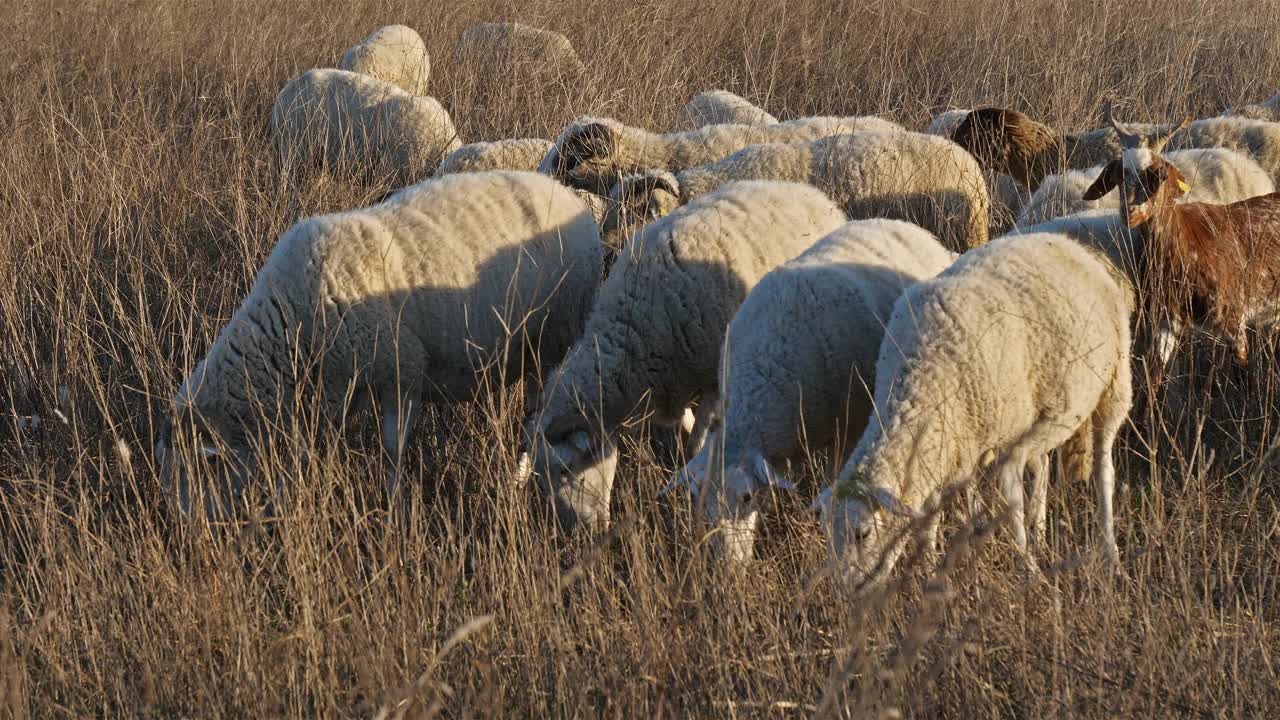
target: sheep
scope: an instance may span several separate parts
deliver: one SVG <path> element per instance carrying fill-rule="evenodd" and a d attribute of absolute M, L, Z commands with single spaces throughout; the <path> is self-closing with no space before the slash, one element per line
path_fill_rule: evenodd
<path fill-rule="evenodd" d="M 426 95 L 430 69 L 430 59 L 421 36 L 412 28 L 402 25 L 389 25 L 377 29 L 357 44 L 344 53 L 339 64 L 339 69 L 361 73 L 398 86 L 414 97 Z"/>
<path fill-rule="evenodd" d="M 875 117 L 814 117 L 763 126 L 724 124 L 707 126 L 691 131 L 662 134 L 628 126 L 609 118 L 581 117 L 565 127 L 539 166 L 539 171 L 555 176 L 568 184 L 604 195 L 625 175 L 653 170 L 679 171 L 717 161 L 749 146 L 764 143 L 797 142 L 861 131 L 901 131 L 900 125 Z"/>
<path fill-rule="evenodd" d="M 1111 512 L 1115 477 L 1111 449 L 1132 404 L 1129 321 L 1135 298 L 1128 280 L 1104 256 L 1065 235 L 1046 234 L 1004 236 L 966 254 L 936 277 L 910 286 L 896 302 L 875 367 L 874 414 L 833 486 L 824 490 L 818 502 L 844 580 L 854 589 L 882 584 L 903 548 L 902 521 L 936 508 L 944 487 L 968 483 L 990 457 L 1010 512 L 1013 534 L 1030 571 L 1036 564 L 1027 549 L 1022 474 L 1029 461 L 1063 447 L 1073 481 L 1089 466 L 1097 490 L 1102 548 L 1108 564 L 1119 560 Z"/>
<path fill-rule="evenodd" d="M 802 254 L 764 276 L 746 297 L 729 326 L 721 369 L 722 425 L 680 474 L 696 500 L 703 489 L 707 521 L 721 531 L 713 536 L 729 561 L 739 563 L 750 561 L 759 508 L 752 498 L 774 486 L 789 487 L 776 468 L 801 460 L 810 452 L 827 450 L 842 460 L 868 422 L 877 351 L 895 302 L 907 285 L 936 275 L 955 259 L 929 231 L 899 220 L 875 219 L 850 222 L 820 240 Z"/>
<path fill-rule="evenodd" d="M 1122 155 L 1108 163 L 1083 198 L 1092 201 L 1119 187 L 1121 191 L 1121 211 L 1126 225 L 1142 234 L 1147 258 L 1147 298 L 1170 315 L 1159 336 L 1160 368 L 1167 362 L 1180 329 L 1190 322 L 1205 327 L 1227 340 L 1239 365 L 1248 365 L 1249 350 L 1246 326 L 1259 317 L 1269 315 L 1275 310 L 1276 287 L 1280 287 L 1280 193 L 1271 193 L 1228 204 L 1180 202 L 1191 190 L 1182 172 L 1160 153 L 1178 131 L 1190 124 L 1189 117 L 1174 130 L 1153 138 L 1134 132 L 1115 121 L 1108 102 L 1104 115 L 1125 149 Z"/>
<path fill-rule="evenodd" d="M 552 145 L 551 141 L 535 138 L 519 138 L 467 144 L 455 150 L 441 162 L 435 173 L 436 178 L 452 173 L 485 171 L 490 170 L 515 170 L 536 171 L 540 162 Z"/>
<path fill-rule="evenodd" d="M 473 143 L 461 146 L 446 157 L 437 168 L 434 174 L 436 178 L 455 173 L 501 170 L 536 171 L 538 165 L 551 145 L 551 141 L 535 138 L 519 138 Z M 610 206 L 607 198 L 582 190 L 574 190 L 588 207 L 597 223 L 602 225 L 606 220 Z"/>
<path fill-rule="evenodd" d="M 541 492 L 553 501 L 559 523 L 567 532 L 581 526 L 599 529 L 608 526 L 615 436 L 626 419 L 651 414 L 655 423 L 673 426 L 682 420 L 689 405 L 697 401 L 696 421 L 689 444 L 691 452 L 699 450 L 717 408 L 717 367 L 725 330 L 739 304 L 759 278 L 847 221 L 842 210 L 816 188 L 793 183 L 738 181 L 698 199 L 644 228 L 631 239 L 604 285 L 582 336 L 547 382 L 539 403 L 525 423 L 525 442 Z"/>
<path fill-rule="evenodd" d="M 491 172 L 455 175 L 402 189 L 378 206 L 302 219 L 285 233 L 258 274 L 251 291 L 176 395 L 170 429 L 197 428 L 200 453 L 223 461 L 219 477 L 224 500 L 240 492 L 253 465 L 251 446 L 292 407 L 295 389 L 313 390 L 327 416 L 334 421 L 376 402 L 381 412 L 381 437 L 388 461 L 387 493 L 394 501 L 404 448 L 423 403 L 463 401 L 485 383 L 516 380 L 529 366 L 554 366 L 582 329 L 599 281 L 601 254 L 597 226 L 576 194 L 543 175 L 525 172 Z M 164 478 L 184 514 L 193 506 L 187 468 L 175 454 L 166 429 L 155 447 Z M 211 515 L 224 512 L 211 500 L 206 508 Z"/>
<path fill-rule="evenodd" d="M 954 131 L 967 117 L 970 111 L 969 109 L 951 109 L 941 113 L 934 118 L 923 132 L 929 134 L 950 137 Z"/>
<path fill-rule="evenodd" d="M 975 155 L 984 167 L 1007 173 L 1034 193 L 1046 175 L 1066 169 L 1082 169 L 1106 164 L 1122 150 L 1113 129 L 1105 127 L 1083 133 L 1061 134 L 1017 111 L 994 108 L 984 108 L 970 112 L 951 138 Z M 1280 182 L 1280 125 L 1241 117 L 1215 117 L 1199 119 L 1179 129 L 1167 124 L 1130 125 L 1127 131 L 1149 139 L 1175 132 L 1168 142 L 1169 149 L 1223 148 L 1236 150 L 1252 157 L 1275 182 Z"/>
<path fill-rule="evenodd" d="M 680 110 L 673 126 L 673 131 L 678 132 L 693 130 L 707 125 L 724 124 L 759 125 L 771 125 L 779 123 L 777 118 L 743 98 L 727 90 L 712 90 L 697 94 Z"/>
<path fill-rule="evenodd" d="M 1223 113 L 1224 116 L 1238 116 L 1247 118 L 1274 122 L 1280 120 L 1280 92 L 1260 103 L 1247 105 L 1241 108 L 1229 110 Z"/>
<path fill-rule="evenodd" d="M 412 96 L 396 86 L 360 73 L 331 69 L 312 69 L 291 80 L 277 96 L 271 113 L 271 132 L 275 149 L 285 163 L 344 165 L 355 164 L 389 176 L 399 185 L 414 182 L 429 174 L 445 156 L 461 145 L 456 130 L 447 111 L 433 98 Z"/>
<path fill-rule="evenodd" d="M 807 142 L 752 145 L 714 163 L 676 173 L 672 184 L 670 176 L 654 177 L 653 173 L 615 185 L 610 198 L 619 208 L 640 209 L 646 204 L 635 199 L 644 195 L 649 186 L 687 201 L 732 180 L 761 179 L 806 182 L 826 191 L 853 218 L 887 217 L 913 221 L 938 235 L 948 248 L 959 252 L 987 241 L 989 197 L 981 169 L 970 155 L 948 140 L 938 136 L 901 131 L 892 133 L 868 132 L 833 136 Z"/>
<path fill-rule="evenodd" d="M 569 40 L 563 34 L 514 22 L 486 22 L 470 26 L 462 33 L 456 51 L 457 58 L 464 64 L 468 61 L 511 63 L 530 68 L 540 72 L 557 72 L 572 77 L 585 73 L 585 67 Z"/>
<path fill-rule="evenodd" d="M 1273 192 L 1276 188 L 1270 177 L 1251 157 L 1235 151 L 1219 148 L 1172 151 L 1165 158 L 1180 169 L 1192 187 L 1186 201 L 1223 204 Z M 1045 178 L 1022 211 L 1015 225 L 1025 227 L 1045 222 L 1054 217 L 1102 207 L 1119 209 L 1119 194 L 1110 194 L 1088 202 L 1082 197 L 1103 170 L 1101 166 L 1083 170 L 1072 170 Z"/>

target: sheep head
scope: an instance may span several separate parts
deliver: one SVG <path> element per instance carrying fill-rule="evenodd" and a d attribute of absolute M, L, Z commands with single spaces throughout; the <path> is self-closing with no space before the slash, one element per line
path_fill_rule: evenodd
<path fill-rule="evenodd" d="M 651 170 L 644 173 L 627 175 L 620 179 L 609 192 L 609 206 L 601 229 L 606 238 L 618 238 L 635 231 L 638 227 L 667 215 L 681 205 L 679 182 L 671 172 L 659 170 Z"/>
<path fill-rule="evenodd" d="M 536 418 L 526 425 L 524 443 L 527 454 L 527 476 L 533 476 L 538 493 L 553 505 L 558 523 L 565 532 L 571 533 L 582 527 L 603 532 L 608 526 L 611 489 L 617 461 L 616 447 L 607 434 L 598 428 L 592 429 L 584 418 L 576 417 L 539 429 Z"/>
<path fill-rule="evenodd" d="M 705 520 L 714 529 L 709 539 L 713 553 L 733 565 L 741 565 L 752 560 L 754 539 L 760 512 L 760 497 L 776 489 L 795 490 L 794 486 L 775 471 L 759 452 L 752 452 L 735 461 L 725 463 L 715 450 L 719 443 L 709 438 L 707 443 L 663 492 L 683 486 L 688 489 L 695 503 L 701 504 Z"/>
<path fill-rule="evenodd" d="M 1059 171 L 1064 164 L 1063 144 L 1060 136 L 1046 126 L 1015 110 L 988 107 L 970 111 L 962 123 L 952 132 L 951 139 L 970 153 L 986 168 L 1009 175 L 1032 191 L 1036 190 L 1044 176 Z"/>
<path fill-rule="evenodd" d="M 620 128 L 610 121 L 582 118 L 570 124 L 544 158 L 539 167 L 539 172 L 551 175 L 573 187 L 605 195 L 623 172 L 617 165 L 617 155 L 620 139 Z"/>
<path fill-rule="evenodd" d="M 848 588 L 856 592 L 882 583 L 892 568 L 903 547 L 903 521 L 919 518 L 922 513 L 887 488 L 877 487 L 859 470 L 846 468 L 834 486 L 824 490 L 813 505 L 827 534 L 839 577 Z"/>
<path fill-rule="evenodd" d="M 226 519 L 255 468 L 254 456 L 241 439 L 231 438 L 212 427 L 192 407 L 179 403 L 170 417 L 166 419 L 158 432 L 153 451 L 162 487 L 176 509 L 185 517 L 200 508 L 211 522 Z"/>

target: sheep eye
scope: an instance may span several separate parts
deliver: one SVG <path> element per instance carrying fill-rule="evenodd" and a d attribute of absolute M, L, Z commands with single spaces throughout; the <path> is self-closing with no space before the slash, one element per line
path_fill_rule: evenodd
<path fill-rule="evenodd" d="M 746 505 L 751 503 L 753 496 L 752 492 L 748 491 L 743 493 L 740 497 L 740 500 L 742 504 Z"/>
<path fill-rule="evenodd" d="M 858 543 L 863 543 L 870 537 L 871 531 L 871 527 L 861 527 L 856 529 L 855 534 L 855 538 Z"/>

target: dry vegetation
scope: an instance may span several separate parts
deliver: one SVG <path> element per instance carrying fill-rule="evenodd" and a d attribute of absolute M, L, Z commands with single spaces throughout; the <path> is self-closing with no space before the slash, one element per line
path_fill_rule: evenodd
<path fill-rule="evenodd" d="M 0 374 L 0 716 L 432 716 L 787 716 L 819 713 L 963 717 L 1260 716 L 1280 705 L 1280 562 L 1274 454 L 1279 406 L 1272 353 L 1260 351 L 1248 373 L 1229 367 L 1224 350 L 1202 341 L 1159 401 L 1137 412 L 1120 448 L 1118 520 L 1124 574 L 1112 577 L 1083 553 L 1094 543 L 1090 489 L 1052 487 L 1049 584 L 1025 584 L 1015 567 L 1007 533 L 953 525 L 951 553 L 937 574 L 905 562 L 897 589 L 860 606 L 840 599 L 824 576 L 819 534 L 795 502 L 770 529 L 760 560 L 740 577 L 716 572 L 699 547 L 688 509 L 655 494 L 674 460 L 645 441 L 626 446 L 611 536 L 571 543 L 544 528 L 508 483 L 519 409 L 500 396 L 436 413 L 414 449 L 413 478 L 421 489 L 411 530 L 390 532 L 375 511 L 380 468 L 372 422 L 305 459 L 281 450 L 272 459 L 296 481 L 294 501 L 281 517 L 217 529 L 173 522 L 164 509 L 149 449 L 166 401 L 240 300 L 277 236 L 300 216 L 366 204 L 387 187 L 319 174 L 295 183 L 280 174 L 265 133 L 273 94 L 301 68 L 335 64 L 342 50 L 382 23 L 403 22 L 421 30 L 433 55 L 432 91 L 451 109 L 465 140 L 553 134 L 567 118 L 588 111 L 664 128 L 692 92 L 721 85 L 780 115 L 879 113 L 914 127 L 946 107 L 1004 103 L 1068 127 L 1095 126 L 1104 93 L 1132 100 L 1132 120 L 1208 113 L 1270 96 L 1280 82 L 1280 25 L 1272 2 L 1118 0 L 774 1 L 511 2 L 430 3 L 395 0 L 182 3 L 160 0 L 0 3 Z M 454 40 L 470 22 L 512 17 L 567 33 L 590 69 L 581 87 L 513 87 L 451 61 Z"/>

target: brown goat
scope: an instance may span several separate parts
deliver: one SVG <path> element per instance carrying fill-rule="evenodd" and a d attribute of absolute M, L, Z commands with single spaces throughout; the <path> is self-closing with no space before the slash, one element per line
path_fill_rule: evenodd
<path fill-rule="evenodd" d="M 951 139 L 970 153 L 986 168 L 1007 174 L 1034 193 L 1044 175 L 1058 172 L 1065 162 L 1063 138 L 1044 125 L 1015 110 L 996 108 L 980 108 L 969 112 L 964 121 L 952 132 Z"/>
<path fill-rule="evenodd" d="M 1190 189 L 1180 171 L 1159 154 L 1172 131 L 1149 142 L 1142 136 L 1125 131 L 1112 117 L 1109 102 L 1105 113 L 1125 149 L 1121 156 L 1111 161 L 1083 197 L 1088 201 L 1100 198 L 1119 185 L 1126 224 L 1142 233 L 1149 273 L 1143 284 L 1150 299 L 1171 314 L 1173 335 L 1188 322 L 1205 326 L 1231 342 L 1238 364 L 1247 364 L 1249 352 L 1245 326 L 1254 316 L 1275 306 L 1280 294 L 1280 192 L 1264 195 L 1227 205 L 1175 202 Z M 1163 338 L 1160 367 L 1167 361 L 1172 349 L 1173 337 Z M 1177 130 L 1191 122 L 1188 117 Z"/>

